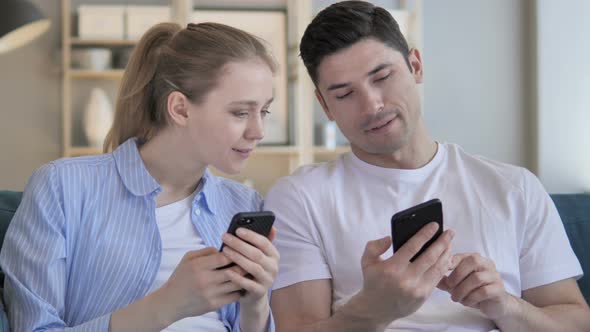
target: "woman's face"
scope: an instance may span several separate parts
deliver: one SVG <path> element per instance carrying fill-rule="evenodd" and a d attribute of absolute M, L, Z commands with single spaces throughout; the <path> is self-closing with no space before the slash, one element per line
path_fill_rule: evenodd
<path fill-rule="evenodd" d="M 273 99 L 273 73 L 267 64 L 259 58 L 229 63 L 222 68 L 217 85 L 206 95 L 200 104 L 189 104 L 187 128 L 188 148 L 196 162 L 213 166 L 226 174 L 236 174 L 242 170 L 246 161 L 258 143 L 264 136 L 264 119 L 267 115 L 269 106 Z"/>

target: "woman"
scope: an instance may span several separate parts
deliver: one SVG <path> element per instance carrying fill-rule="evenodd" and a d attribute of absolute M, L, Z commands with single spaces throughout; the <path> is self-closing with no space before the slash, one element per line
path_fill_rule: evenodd
<path fill-rule="evenodd" d="M 165 23 L 153 27 L 140 40 L 126 69 L 119 94 L 114 124 L 105 142 L 105 151 L 115 150 L 100 156 L 63 159 L 45 165 L 35 172 L 28 183 L 22 202 L 9 228 L 0 257 L 0 264 L 6 275 L 4 295 L 12 331 L 62 330 L 83 331 L 227 331 L 274 331 L 267 295 L 278 269 L 278 254 L 270 240 L 251 231 L 238 232 L 238 237 L 224 234 L 234 213 L 261 209 L 261 197 L 252 190 L 235 182 L 213 176 L 206 168 L 211 165 L 226 173 L 238 173 L 263 135 L 263 119 L 272 100 L 272 80 L 275 64 L 262 43 L 246 32 L 220 24 L 189 24 L 185 30 L 175 24 Z M 234 262 L 235 267 L 218 269 Z M 217 251 L 223 240 L 223 252 Z"/>

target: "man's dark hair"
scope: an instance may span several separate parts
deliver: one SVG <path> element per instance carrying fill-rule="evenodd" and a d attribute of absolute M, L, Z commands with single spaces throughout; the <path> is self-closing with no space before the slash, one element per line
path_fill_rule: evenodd
<path fill-rule="evenodd" d="M 387 10 L 364 1 L 342 1 L 326 8 L 319 12 L 306 29 L 302 38 L 300 46 L 300 55 L 313 82 L 317 85 L 318 76 L 317 69 L 323 58 L 340 50 L 348 47 L 361 40 L 373 38 L 400 52 L 411 70 L 408 58 L 409 54 L 409 48 L 407 42 L 401 32 L 398 24 Z"/>

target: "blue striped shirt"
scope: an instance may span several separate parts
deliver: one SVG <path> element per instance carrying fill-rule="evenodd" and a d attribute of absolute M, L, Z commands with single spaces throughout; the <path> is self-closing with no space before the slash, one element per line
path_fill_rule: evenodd
<path fill-rule="evenodd" d="M 162 249 L 155 213 L 156 204 L 155 199 L 162 189 L 148 172 L 140 156 L 135 139 L 130 139 L 112 153 L 97 156 L 61 159 L 44 165 L 33 174 L 28 183 L 21 204 L 9 226 L 0 256 L 0 264 L 6 276 L 4 296 L 12 331 L 107 331 L 112 313 L 144 297 L 150 289 L 160 265 Z M 221 246 L 221 235 L 226 231 L 232 216 L 237 212 L 261 210 L 261 198 L 255 191 L 238 183 L 214 176 L 206 170 L 202 189 L 193 199 L 191 215 L 193 224 L 207 245 L 217 247 Z M 220 317 L 228 330 L 239 331 L 239 302 L 219 308 Z M 274 322 L 270 317 L 270 330 L 274 332 Z"/>

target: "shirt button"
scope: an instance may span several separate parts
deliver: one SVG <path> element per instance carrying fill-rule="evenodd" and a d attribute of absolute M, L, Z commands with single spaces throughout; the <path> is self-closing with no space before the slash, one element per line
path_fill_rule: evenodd
<path fill-rule="evenodd" d="M 197 208 L 197 209 L 194 210 L 194 214 L 198 216 L 200 216 L 201 212 L 201 210 Z"/>

